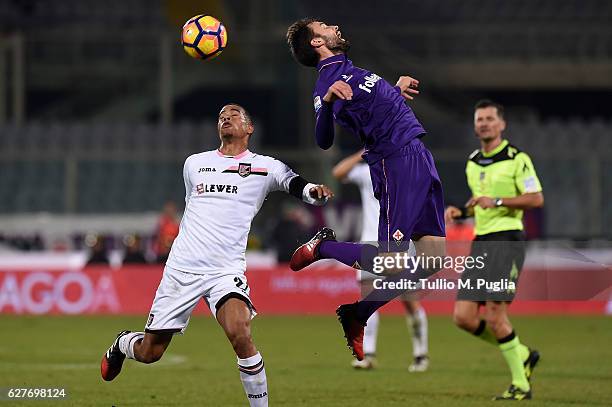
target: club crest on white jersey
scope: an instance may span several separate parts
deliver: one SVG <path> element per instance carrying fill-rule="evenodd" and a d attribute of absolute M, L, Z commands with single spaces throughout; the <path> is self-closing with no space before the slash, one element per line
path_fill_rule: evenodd
<path fill-rule="evenodd" d="M 167 265 L 178 270 L 191 273 L 204 274 L 245 271 L 246 267 L 245 253 L 247 240 L 252 221 L 269 193 L 273 191 L 289 191 L 289 182 L 298 175 L 282 162 L 267 156 L 260 155 L 247 151 L 235 157 L 222 155 L 217 149 L 192 155 L 186 159 L 183 171 L 186 195 L 185 200 L 186 204 L 178 235 L 172 246 Z M 215 170 L 201 171 L 202 168 Z"/>

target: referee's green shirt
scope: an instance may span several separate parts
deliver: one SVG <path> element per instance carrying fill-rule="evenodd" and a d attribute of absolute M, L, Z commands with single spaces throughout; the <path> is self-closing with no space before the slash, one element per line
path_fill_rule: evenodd
<path fill-rule="evenodd" d="M 514 197 L 527 193 L 533 193 L 542 191 L 541 185 L 529 156 L 511 144 L 507 140 L 503 140 L 501 144 L 489 153 L 485 153 L 480 150 L 475 150 L 470 156 L 466 168 L 467 181 L 473 197 L 485 196 L 493 198 L 501 198 Z M 500 207 L 485 209 L 476 206 L 474 210 L 476 230 L 476 234 L 480 235 L 509 230 L 523 230 L 523 210 Z"/>

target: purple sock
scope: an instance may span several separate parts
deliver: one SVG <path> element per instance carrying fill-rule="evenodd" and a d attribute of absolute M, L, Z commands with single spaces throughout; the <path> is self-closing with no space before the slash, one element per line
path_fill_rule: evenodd
<path fill-rule="evenodd" d="M 370 316 L 380 308 L 406 291 L 401 289 L 379 289 L 371 292 L 364 298 L 357 303 L 356 315 L 359 320 L 364 323 L 368 320 Z M 418 267 L 413 273 L 410 269 L 406 269 L 397 274 L 385 278 L 385 282 L 398 282 L 402 280 L 418 281 L 420 279 L 431 277 L 435 272 L 425 270 L 421 267 Z"/>
<path fill-rule="evenodd" d="M 360 321 L 365 325 L 366 321 L 380 308 L 390 301 L 372 301 L 363 299 L 357 303 L 356 314 L 358 320 Z"/>
<path fill-rule="evenodd" d="M 344 242 L 328 241 L 322 241 L 319 247 L 319 256 L 322 258 L 334 259 L 353 268 L 356 262 L 360 264 L 355 268 L 368 271 L 372 271 L 373 261 L 374 257 L 378 255 L 378 250 L 374 245 Z M 404 292 L 406 290 L 375 290 L 367 296 L 357 303 L 357 317 L 364 323 L 377 310 L 384 305 Z M 428 277 L 430 274 L 419 268 L 416 273 L 411 273 L 410 270 L 406 270 L 394 276 L 386 277 L 385 281 L 397 281 L 401 279 L 417 280 L 420 278 Z"/>
<path fill-rule="evenodd" d="M 319 244 L 319 255 L 321 258 L 334 259 L 350 267 L 354 267 L 356 262 L 360 265 L 357 268 L 365 270 L 371 270 L 373 259 L 378 253 L 378 250 L 375 246 L 367 244 L 352 243 L 346 242 L 324 241 Z"/>

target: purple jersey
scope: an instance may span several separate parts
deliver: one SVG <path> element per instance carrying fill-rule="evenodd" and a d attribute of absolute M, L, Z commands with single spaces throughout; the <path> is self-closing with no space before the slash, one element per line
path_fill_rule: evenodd
<path fill-rule="evenodd" d="M 320 61 L 317 67 L 319 74 L 313 95 L 317 121 L 317 141 L 322 148 L 329 148 L 333 139 L 333 124 L 328 116 L 333 112 L 333 119 L 343 127 L 358 135 L 365 146 L 364 158 L 370 165 L 388 156 L 407 144 L 412 140 L 424 134 L 425 130 L 401 95 L 399 87 L 392 87 L 386 80 L 371 72 L 354 66 L 344 53 Z M 329 87 L 337 80 L 342 80 L 351 86 L 353 93 L 352 100 L 336 100 L 332 106 L 322 100 Z M 320 142 L 324 138 L 329 142 Z"/>

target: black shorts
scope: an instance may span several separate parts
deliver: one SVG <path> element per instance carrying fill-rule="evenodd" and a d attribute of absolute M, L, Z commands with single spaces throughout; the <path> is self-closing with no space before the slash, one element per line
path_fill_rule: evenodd
<path fill-rule="evenodd" d="M 457 300 L 473 301 L 483 303 L 487 301 L 510 302 L 514 299 L 520 273 L 524 263 L 526 247 L 523 231 L 517 230 L 499 232 L 476 236 L 472 244 L 470 256 L 476 258 L 480 257 L 482 262 L 475 262 L 475 266 L 464 271 L 461 276 L 457 296 Z"/>

